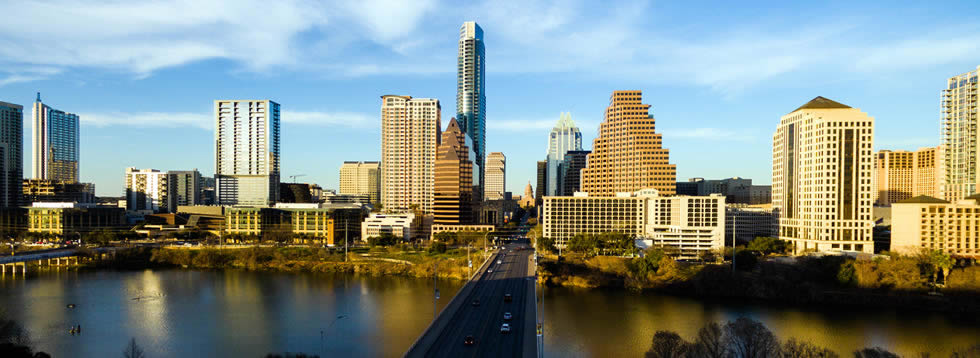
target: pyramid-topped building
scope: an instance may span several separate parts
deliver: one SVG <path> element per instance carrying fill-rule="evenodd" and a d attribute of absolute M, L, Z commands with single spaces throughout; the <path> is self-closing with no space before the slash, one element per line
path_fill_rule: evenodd
<path fill-rule="evenodd" d="M 466 144 L 466 138 L 455 118 L 450 121 L 442 135 L 442 139 L 437 151 L 435 165 L 435 181 L 433 207 L 434 218 L 433 223 L 450 225 L 471 224 L 473 216 L 473 163 L 469 155 L 469 148 Z"/>
<path fill-rule="evenodd" d="M 642 91 L 614 91 L 610 98 L 610 104 L 606 109 L 604 121 L 600 124 L 598 136 L 593 143 L 593 151 L 588 156 L 588 164 L 581 172 L 581 190 L 592 196 L 613 196 L 620 192 L 634 192 L 644 189 L 656 189 L 661 195 L 670 196 L 675 194 L 676 165 L 669 163 L 669 151 L 662 146 L 662 134 L 655 132 L 655 120 L 649 111 L 651 106 L 642 102 Z"/>

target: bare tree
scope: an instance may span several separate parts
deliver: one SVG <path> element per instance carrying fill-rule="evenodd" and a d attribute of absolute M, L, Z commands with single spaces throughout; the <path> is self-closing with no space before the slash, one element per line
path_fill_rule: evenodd
<path fill-rule="evenodd" d="M 951 358 L 980 358 L 980 344 L 976 344 L 971 347 L 957 350 L 951 354 Z"/>
<path fill-rule="evenodd" d="M 854 352 L 854 358 L 899 358 L 899 356 L 880 347 L 873 348 L 866 348 Z"/>
<path fill-rule="evenodd" d="M 141 347 L 136 344 L 135 338 L 131 338 L 131 341 L 127 345 L 123 352 L 123 358 L 146 358 Z"/>
<path fill-rule="evenodd" d="M 657 331 L 653 338 L 650 350 L 646 352 L 645 357 L 648 358 L 681 358 L 686 356 L 686 352 L 689 344 L 683 340 L 677 333 L 670 331 Z"/>
<path fill-rule="evenodd" d="M 725 358 L 729 356 L 729 352 L 724 335 L 724 331 L 721 326 L 717 322 L 712 322 L 707 324 L 699 330 L 695 341 L 689 353 L 692 358 Z"/>
<path fill-rule="evenodd" d="M 765 358 L 778 356 L 780 349 L 780 345 L 778 340 L 773 333 L 769 330 L 760 322 L 744 317 L 742 317 L 725 325 L 725 335 L 732 354 L 737 357 L 744 358 Z"/>
<path fill-rule="evenodd" d="M 839 358 L 839 355 L 832 351 L 826 348 L 817 346 L 808 342 L 799 341 L 794 338 L 792 338 L 783 344 L 781 356 L 787 358 Z"/>

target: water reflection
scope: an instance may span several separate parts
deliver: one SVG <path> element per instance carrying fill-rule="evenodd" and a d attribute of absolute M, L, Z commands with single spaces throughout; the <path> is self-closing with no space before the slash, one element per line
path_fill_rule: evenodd
<path fill-rule="evenodd" d="M 865 347 L 880 346 L 905 356 L 915 356 L 920 352 L 938 353 L 940 357 L 948 355 L 951 350 L 980 342 L 980 323 L 975 319 L 936 314 L 836 307 L 805 309 L 767 305 L 712 301 L 697 301 L 687 298 L 623 292 L 550 288 L 545 290 L 545 317 L 546 353 L 550 356 L 575 357 L 638 357 L 648 349 L 654 333 L 658 330 L 672 330 L 690 341 L 706 322 L 726 322 L 742 316 L 750 317 L 765 323 L 781 340 L 793 337 L 834 349 L 843 356 L 849 356 L 853 350 Z"/>

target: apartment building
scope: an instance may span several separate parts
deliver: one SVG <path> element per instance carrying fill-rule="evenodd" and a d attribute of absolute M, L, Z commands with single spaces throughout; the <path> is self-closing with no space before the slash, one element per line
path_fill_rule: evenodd
<path fill-rule="evenodd" d="M 922 148 L 912 152 L 901 150 L 894 151 L 888 150 L 880 150 L 875 154 L 876 205 L 887 206 L 892 203 L 923 195 L 938 198 L 946 197 L 943 191 L 945 176 L 944 154 L 943 146 Z"/>
<path fill-rule="evenodd" d="M 893 203 L 891 209 L 892 222 L 891 235 L 891 250 L 910 255 L 918 254 L 923 249 L 943 251 L 955 257 L 980 258 L 980 193 L 953 202 L 926 196 L 920 196 Z"/>

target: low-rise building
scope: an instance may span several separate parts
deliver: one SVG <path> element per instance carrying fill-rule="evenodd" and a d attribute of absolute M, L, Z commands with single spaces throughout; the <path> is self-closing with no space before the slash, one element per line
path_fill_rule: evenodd
<path fill-rule="evenodd" d="M 94 204 L 74 203 L 46 203 L 34 203 L 28 210 L 28 232 L 48 233 L 58 235 L 88 232 L 102 230 L 127 230 L 125 209 L 116 207 L 101 207 Z"/>
<path fill-rule="evenodd" d="M 927 196 L 920 196 L 892 203 L 891 214 L 891 250 L 906 254 L 916 254 L 924 249 L 939 250 L 958 257 L 980 258 L 980 193 L 958 201 L 952 202 Z"/>
<path fill-rule="evenodd" d="M 726 203 L 726 239 L 729 243 L 733 236 L 740 243 L 744 244 L 759 237 L 778 237 L 778 214 L 772 208 L 771 204 L 754 205 Z"/>
<path fill-rule="evenodd" d="M 342 244 L 338 241 L 346 239 L 351 241 L 359 239 L 363 209 L 354 206 L 336 207 L 313 203 L 279 203 L 273 208 L 243 207 L 233 207 L 225 209 L 225 233 L 242 235 L 259 236 L 274 239 L 282 239 L 301 244 L 312 244 L 332 246 Z"/>
<path fill-rule="evenodd" d="M 433 223 L 431 233 L 433 239 L 436 234 L 443 232 L 473 232 L 486 233 L 493 232 L 495 228 L 493 225 L 470 225 L 434 224 Z"/>
<path fill-rule="evenodd" d="M 407 239 L 413 238 L 413 229 L 415 219 L 415 215 L 411 213 L 395 214 L 387 214 L 373 213 L 361 223 L 361 240 L 366 240 L 370 237 L 377 237 L 383 234 L 391 234 L 398 238 Z"/>
<path fill-rule="evenodd" d="M 62 203 L 66 202 L 87 203 L 96 203 L 94 183 L 78 183 L 54 180 L 40 179 L 24 179 L 22 186 L 22 201 L 24 206 L 29 206 L 36 202 L 43 202 Z"/>
<path fill-rule="evenodd" d="M 596 235 L 608 232 L 619 232 L 635 237 L 646 245 L 667 247 L 677 251 L 684 258 L 697 257 L 701 252 L 721 249 L 724 245 L 725 225 L 725 197 L 720 195 L 700 196 L 678 196 L 662 197 L 653 189 L 645 189 L 634 193 L 619 193 L 614 197 L 593 197 L 583 193 L 577 193 L 571 197 L 545 197 L 543 205 L 543 235 L 555 240 L 556 245 L 563 246 L 578 233 Z"/>

